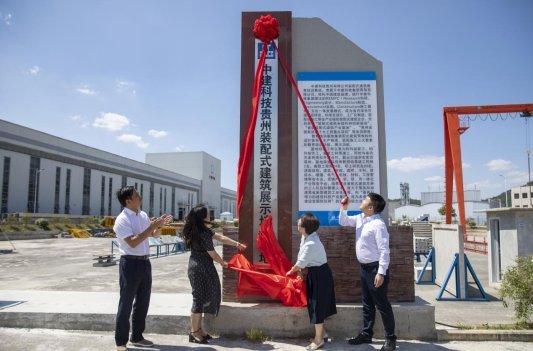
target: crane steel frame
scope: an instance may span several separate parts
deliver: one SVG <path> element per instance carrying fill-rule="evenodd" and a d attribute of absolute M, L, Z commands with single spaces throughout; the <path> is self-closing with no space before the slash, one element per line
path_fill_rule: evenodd
<path fill-rule="evenodd" d="M 468 126 L 461 126 L 459 116 L 464 115 L 519 112 L 533 114 L 533 104 L 512 104 L 510 105 L 465 106 L 457 107 L 443 107 L 444 123 L 445 170 L 445 193 L 446 223 L 450 225 L 452 216 L 453 181 L 455 177 L 456 190 L 459 213 L 459 222 L 466 230 L 466 224 L 464 200 L 464 192 L 462 162 L 460 137 L 468 128 Z"/>

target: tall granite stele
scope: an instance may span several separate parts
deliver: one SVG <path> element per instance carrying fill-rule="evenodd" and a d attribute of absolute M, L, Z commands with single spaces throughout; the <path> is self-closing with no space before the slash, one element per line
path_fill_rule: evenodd
<path fill-rule="evenodd" d="M 243 12 L 242 16 L 240 145 L 242 145 L 250 117 L 254 75 L 262 43 L 253 36 L 253 22 L 262 15 L 270 14 L 278 19 L 280 34 L 276 43 L 283 58 L 290 68 L 352 201 L 351 210 L 358 210 L 358 204 L 370 191 L 377 192 L 387 198 L 383 81 L 382 63 L 364 51 L 319 18 L 292 18 L 291 12 Z M 261 219 L 268 214 L 272 214 L 274 228 L 280 244 L 290 261 L 295 263 L 301 238 L 295 226 L 302 212 L 312 211 L 320 218 L 321 226 L 318 232 L 325 247 L 334 277 L 337 302 L 360 303 L 359 265 L 355 256 L 355 239 L 354 228 L 339 227 L 338 222 L 339 202 L 344 195 L 299 103 L 274 49 L 269 45 L 266 61 L 255 136 L 254 154 L 243 199 L 238 228 L 224 228 L 224 234 L 248 245 L 245 255 L 252 262 L 261 262 L 263 256 L 257 251 L 255 239 Z M 390 227 L 391 264 L 389 270 L 392 278 L 389 288 L 390 301 L 414 301 L 412 229 L 408 227 Z M 223 270 L 223 302 L 236 301 L 255 302 L 269 300 L 268 297 L 254 296 L 236 297 L 238 274 L 231 270 Z M 236 252 L 236 248 L 224 246 L 223 251 L 224 260 L 229 261 Z M 387 221 L 387 208 L 382 215 Z"/>

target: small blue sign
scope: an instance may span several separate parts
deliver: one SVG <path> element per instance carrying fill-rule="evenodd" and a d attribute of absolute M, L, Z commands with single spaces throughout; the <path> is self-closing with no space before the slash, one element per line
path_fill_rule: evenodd
<path fill-rule="evenodd" d="M 268 46 L 266 55 L 266 59 L 275 59 L 276 57 L 276 52 L 273 44 L 271 41 Z M 259 42 L 258 44 L 257 51 L 257 57 L 260 58 L 261 53 L 263 46 L 263 42 Z"/>
<path fill-rule="evenodd" d="M 320 226 L 339 226 L 339 210 L 335 211 L 298 211 L 298 218 L 300 218 L 304 213 L 309 212 L 314 214 L 318 218 L 320 222 Z M 353 216 L 362 212 L 360 211 L 348 211 L 348 216 Z"/>

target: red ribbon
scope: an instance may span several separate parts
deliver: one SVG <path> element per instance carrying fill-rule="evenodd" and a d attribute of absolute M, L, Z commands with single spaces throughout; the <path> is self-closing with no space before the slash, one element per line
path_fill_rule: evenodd
<path fill-rule="evenodd" d="M 252 100 L 252 107 L 251 116 L 249 121 L 245 139 L 241 148 L 238 166 L 237 203 L 237 217 L 239 217 L 241 207 L 248 176 L 251 158 L 254 148 L 254 135 L 257 118 L 259 97 L 260 97 L 260 90 L 262 83 L 262 78 L 265 59 L 268 45 L 264 43 L 261 53 L 260 59 L 257 67 L 254 82 Z"/>
<path fill-rule="evenodd" d="M 339 183 L 346 197 L 348 197 L 347 192 L 332 160 L 324 142 L 323 141 L 319 132 L 310 113 L 295 81 L 290 70 L 287 65 L 280 53 L 274 41 L 273 46 L 278 54 L 279 60 L 294 89 L 295 90 L 300 101 L 315 133 L 332 168 Z"/>
<path fill-rule="evenodd" d="M 341 187 L 346 197 L 349 197 L 347 192 L 318 130 L 301 94 L 289 68 L 280 53 L 273 39 L 279 36 L 278 20 L 274 17 L 269 15 L 259 17 L 254 24 L 254 35 L 263 42 L 263 46 L 260 58 L 255 74 L 252 99 L 252 110 L 244 142 L 242 146 L 238 164 L 237 195 L 237 216 L 239 217 L 244 193 L 248 177 L 251 159 L 254 147 L 254 135 L 257 118 L 258 108 L 265 58 L 268 45 L 271 41 L 275 49 L 278 54 L 279 60 L 295 91 L 303 107 L 307 117 L 321 145 L 330 165 L 333 170 L 337 180 Z"/>

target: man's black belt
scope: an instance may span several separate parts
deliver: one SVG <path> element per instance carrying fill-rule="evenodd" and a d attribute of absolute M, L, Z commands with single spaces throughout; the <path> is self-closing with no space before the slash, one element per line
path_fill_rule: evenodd
<path fill-rule="evenodd" d="M 364 268 L 372 268 L 378 266 L 379 266 L 379 261 L 375 261 L 377 262 L 365 263 L 360 263 L 360 265 Z"/>
<path fill-rule="evenodd" d="M 121 256 L 127 259 L 140 260 L 149 260 L 149 255 L 140 256 L 132 255 L 123 255 Z"/>

